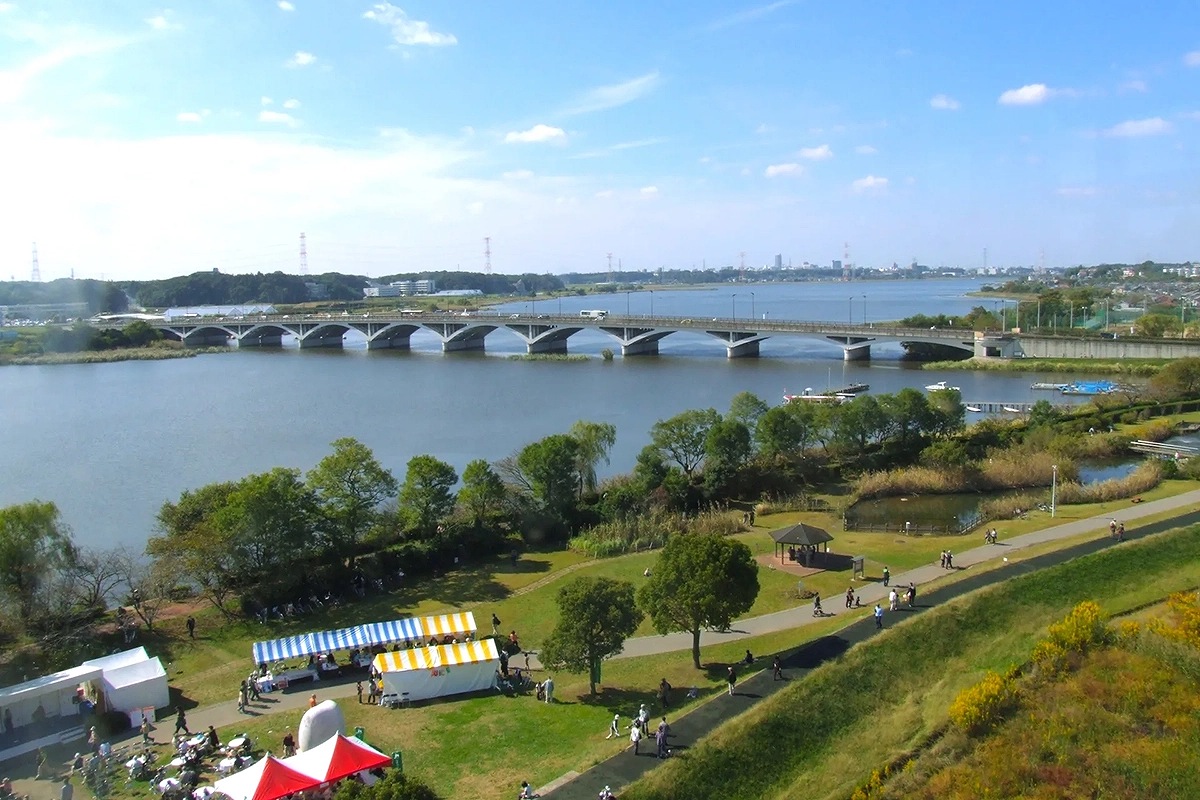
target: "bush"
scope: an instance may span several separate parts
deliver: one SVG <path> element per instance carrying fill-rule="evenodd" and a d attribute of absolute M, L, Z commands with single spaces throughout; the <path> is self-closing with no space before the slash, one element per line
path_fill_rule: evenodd
<path fill-rule="evenodd" d="M 742 525 L 727 512 L 709 512 L 690 517 L 655 509 L 647 514 L 627 517 L 598 525 L 588 529 L 571 539 L 568 545 L 571 549 L 599 558 L 609 557 L 647 549 L 661 548 L 672 534 L 705 534 L 730 535 L 742 531 Z"/>
<path fill-rule="evenodd" d="M 1024 492 L 1017 494 L 985 500 L 980 506 L 981 517 L 985 520 L 1007 520 L 1016 518 L 1025 512 L 1047 502 L 1049 498 L 1048 492 L 1044 491 L 1037 492 Z"/>
<path fill-rule="evenodd" d="M 993 728 L 1018 707 L 1020 699 L 1020 691 L 1012 678 L 989 672 L 979 683 L 959 693 L 949 708 L 949 715 L 952 723 L 970 735 L 979 735 L 985 733 Z"/>

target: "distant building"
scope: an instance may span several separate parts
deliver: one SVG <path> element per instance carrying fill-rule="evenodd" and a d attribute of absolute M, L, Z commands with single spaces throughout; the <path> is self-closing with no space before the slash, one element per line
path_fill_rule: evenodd
<path fill-rule="evenodd" d="M 363 289 L 364 297 L 393 297 L 436 294 L 436 281 L 427 279 L 413 280 L 398 281 L 385 285 L 372 284 Z"/>
<path fill-rule="evenodd" d="M 832 260 L 832 269 L 835 271 L 842 271 L 843 265 L 841 260 Z"/>
<path fill-rule="evenodd" d="M 325 300 L 329 298 L 329 290 L 328 286 L 312 281 L 306 281 L 305 284 L 307 295 L 310 300 Z"/>
<path fill-rule="evenodd" d="M 774 262 L 774 269 L 778 271 L 778 270 L 782 270 L 783 266 L 782 255 L 780 254 L 776 254 Z"/>

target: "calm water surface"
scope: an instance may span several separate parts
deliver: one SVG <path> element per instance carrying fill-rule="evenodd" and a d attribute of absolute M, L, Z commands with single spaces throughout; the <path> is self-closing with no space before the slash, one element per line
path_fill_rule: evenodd
<path fill-rule="evenodd" d="M 619 436 L 606 474 L 630 470 L 655 421 L 692 408 L 727 409 L 731 397 L 745 390 L 777 403 L 784 392 L 864 381 L 876 393 L 923 386 L 943 378 L 962 388 L 964 400 L 1017 402 L 1048 398 L 1028 388 L 1034 380 L 1054 380 L 1055 375 L 921 372 L 901 364 L 899 346 L 875 346 L 870 363 L 843 364 L 839 347 L 815 340 L 780 338 L 763 343 L 761 358 L 726 360 L 724 345 L 701 334 L 673 334 L 662 341 L 659 356 L 581 362 L 513 362 L 504 356 L 525 351 L 520 340 L 500 329 L 487 338 L 488 352 L 443 355 L 433 334 L 414 334 L 412 351 L 366 352 L 364 342 L 349 338 L 343 351 L 253 350 L 169 361 L 0 368 L 0 505 L 37 498 L 56 502 L 82 545 L 143 547 L 160 504 L 191 488 L 281 466 L 310 469 L 338 437 L 353 436 L 366 443 L 401 480 L 408 458 L 428 452 L 461 470 L 471 458 L 498 459 L 543 436 L 563 432 L 580 418 L 615 424 Z M 836 283 L 724 287 L 713 290 L 648 292 L 537 301 L 536 310 L 571 312 L 603 307 L 615 313 L 699 315 L 761 317 L 861 322 L 891 320 L 919 312 L 957 314 L 991 302 L 963 296 L 979 283 L 959 279 L 938 281 Z M 603 347 L 620 348 L 604 334 L 585 331 L 570 339 L 571 351 L 598 356 Z M 505 310 L 535 310 L 534 303 L 506 304 Z"/>

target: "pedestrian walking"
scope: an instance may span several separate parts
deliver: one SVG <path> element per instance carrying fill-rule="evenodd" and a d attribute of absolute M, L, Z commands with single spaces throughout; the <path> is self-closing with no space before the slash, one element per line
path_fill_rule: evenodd
<path fill-rule="evenodd" d="M 661 720 L 656 732 L 656 754 L 659 759 L 665 759 L 667 756 L 667 743 L 669 732 L 669 728 L 665 715 Z"/>
<path fill-rule="evenodd" d="M 853 587 L 849 587 L 847 590 L 845 600 L 845 606 L 848 610 L 853 607 L 855 593 Z"/>
<path fill-rule="evenodd" d="M 813 602 L 813 608 L 812 615 L 815 617 L 819 617 L 823 616 L 823 612 L 819 593 L 814 595 Z"/>
<path fill-rule="evenodd" d="M 543 683 L 543 688 L 545 696 L 545 702 L 548 704 L 552 703 L 553 699 L 553 694 L 555 686 L 554 681 L 552 676 L 548 676 Z"/>
<path fill-rule="evenodd" d="M 881 605 L 877 603 L 874 608 L 874 616 L 877 629 L 883 629 L 883 617 L 884 611 Z"/>
<path fill-rule="evenodd" d="M 889 610 L 894 612 L 898 610 L 898 605 L 899 597 L 897 591 L 893 588 L 890 592 L 888 597 L 889 601 Z"/>
<path fill-rule="evenodd" d="M 152 743 L 151 736 L 151 726 L 148 716 L 143 715 L 142 721 L 140 727 L 141 738 L 144 745 L 148 745 Z"/>
<path fill-rule="evenodd" d="M 74 788 L 72 784 L 70 775 L 68 775 L 63 778 L 63 782 L 60 791 L 60 800 L 73 800 L 73 796 Z"/>
<path fill-rule="evenodd" d="M 316 692 L 310 695 L 308 703 L 308 708 L 314 708 L 317 704 L 317 697 Z"/>
<path fill-rule="evenodd" d="M 890 572 L 887 566 L 884 566 L 882 574 L 882 582 L 884 587 L 888 587 L 890 584 L 890 579 L 891 577 Z"/>
<path fill-rule="evenodd" d="M 946 550 L 946 569 L 953 569 L 953 556 L 950 550 Z"/>
<path fill-rule="evenodd" d="M 944 549 L 940 554 L 940 561 L 939 563 L 940 567 L 944 569 L 946 567 L 947 557 L 947 553 Z"/>
<path fill-rule="evenodd" d="M 664 677 L 660 681 L 658 693 L 659 702 L 663 709 L 669 708 L 670 692 L 672 688 L 671 684 Z"/>
<path fill-rule="evenodd" d="M 772 668 L 773 680 L 783 680 L 781 660 L 777 654 L 773 659 Z"/>
<path fill-rule="evenodd" d="M 246 709 L 246 700 L 247 694 L 244 682 L 239 689 L 237 706 L 239 713 L 245 713 Z"/>
<path fill-rule="evenodd" d="M 619 713 L 614 715 L 609 728 L 608 735 L 604 738 L 609 739 L 618 738 L 621 736 L 619 728 L 620 728 L 620 718 Z"/>
<path fill-rule="evenodd" d="M 1117 533 L 1117 541 L 1119 542 L 1123 541 L 1125 533 L 1125 527 L 1123 522 L 1118 524 Z"/>
<path fill-rule="evenodd" d="M 498 634 L 498 631 L 501 624 L 501 621 L 495 613 L 492 613 L 491 619 L 492 627 L 492 635 L 495 636 Z"/>
<path fill-rule="evenodd" d="M 187 725 L 185 713 L 183 707 L 178 707 L 174 734 L 178 734 L 181 730 L 186 734 L 191 735 Z"/>
<path fill-rule="evenodd" d="M 734 696 L 734 690 L 737 679 L 737 673 L 732 665 L 728 667 L 727 674 L 728 693 L 730 696 Z"/>
<path fill-rule="evenodd" d="M 35 779 L 41 779 L 42 777 L 43 770 L 47 761 L 47 756 L 41 747 L 37 747 L 35 754 Z"/>
<path fill-rule="evenodd" d="M 359 704 L 363 704 L 363 686 L 361 681 L 356 681 L 356 690 L 357 700 Z"/>
<path fill-rule="evenodd" d="M 634 723 L 641 728 L 644 734 L 648 734 L 648 711 L 646 708 L 645 704 L 641 704 Z"/>
<path fill-rule="evenodd" d="M 1110 535 L 1114 538 L 1116 537 L 1117 527 L 1117 523 L 1114 517 L 1113 519 L 1110 520 L 1109 526 L 1110 530 Z"/>
<path fill-rule="evenodd" d="M 635 756 L 640 754 L 640 741 L 642 737 L 642 731 L 640 726 L 636 724 L 631 726 L 630 733 L 630 740 L 633 746 Z"/>
<path fill-rule="evenodd" d="M 282 743 L 285 757 L 289 757 L 294 756 L 296 751 L 295 746 L 295 740 L 290 730 L 286 730 L 282 739 Z"/>
<path fill-rule="evenodd" d="M 193 617 L 189 616 L 186 621 L 186 626 L 188 634 L 190 639 L 195 640 L 195 634 L 196 622 Z"/>

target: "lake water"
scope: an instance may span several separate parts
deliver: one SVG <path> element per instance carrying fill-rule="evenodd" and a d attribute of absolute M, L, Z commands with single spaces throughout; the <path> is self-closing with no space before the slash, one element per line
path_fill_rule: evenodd
<path fill-rule="evenodd" d="M 494 461 L 539 438 L 564 431 L 578 419 L 614 423 L 619 434 L 605 475 L 630 470 L 655 421 L 691 408 L 727 409 L 732 396 L 747 390 L 774 404 L 786 391 L 869 382 L 872 392 L 892 392 L 945 379 L 962 388 L 964 400 L 1026 402 L 1048 397 L 1029 388 L 1032 381 L 1066 381 L 1062 376 L 1023 373 L 923 372 L 901 362 L 899 346 L 874 346 L 871 362 L 843 363 L 841 348 L 821 341 L 783 338 L 764 342 L 760 359 L 727 359 L 721 342 L 700 334 L 674 334 L 661 341 L 659 356 L 601 361 L 602 348 L 620 348 L 606 335 L 585 330 L 570 339 L 570 351 L 597 356 L 586 362 L 513 362 L 504 356 L 525 351 L 519 338 L 499 329 L 487 338 L 488 352 L 443 354 L 433 334 L 414 334 L 412 351 L 366 351 L 364 341 L 348 337 L 345 350 L 254 350 L 178 360 L 0 368 L 0 506 L 37 498 L 56 502 L 80 543 L 92 546 L 126 545 L 140 550 L 153 530 L 156 509 L 185 490 L 281 466 L 310 469 L 342 435 L 360 438 L 400 480 L 409 457 L 429 453 L 461 470 L 473 457 Z M 886 321 L 918 313 L 960 314 L 994 301 L 965 297 L 979 282 L 956 280 L 738 285 L 714 289 L 647 292 L 511 303 L 504 310 L 572 313 L 593 308 L 619 313 L 762 318 L 847 321 Z"/>

